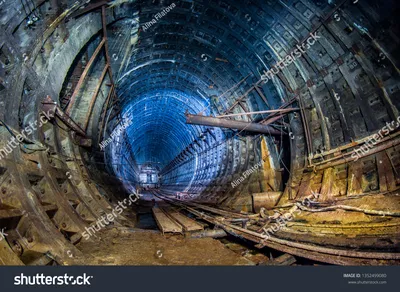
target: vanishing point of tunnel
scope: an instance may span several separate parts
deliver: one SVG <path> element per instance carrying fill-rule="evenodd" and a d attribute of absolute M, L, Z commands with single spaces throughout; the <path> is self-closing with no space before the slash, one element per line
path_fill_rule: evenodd
<path fill-rule="evenodd" d="M 399 2 L 394 0 L 115 0 L 0 0 L 0 265 L 288 265 L 330 264 L 339 265 L 400 265 L 400 48 Z"/>

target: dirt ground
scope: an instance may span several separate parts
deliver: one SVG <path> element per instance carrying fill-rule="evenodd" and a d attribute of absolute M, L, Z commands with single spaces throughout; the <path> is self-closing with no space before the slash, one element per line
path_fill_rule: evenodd
<path fill-rule="evenodd" d="M 210 238 L 204 238 L 196 239 L 186 238 L 182 235 L 162 235 L 159 231 L 125 228 L 113 228 L 97 233 L 100 238 L 89 241 L 82 240 L 77 246 L 84 254 L 88 256 L 85 260 L 85 265 L 254 265 L 254 263 L 237 253 L 229 249 L 218 240 Z"/>

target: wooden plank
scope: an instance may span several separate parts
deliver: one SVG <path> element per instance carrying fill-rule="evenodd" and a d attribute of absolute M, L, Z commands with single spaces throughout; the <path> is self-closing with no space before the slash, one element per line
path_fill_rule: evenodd
<path fill-rule="evenodd" d="M 289 266 L 295 263 L 296 263 L 296 258 L 289 254 L 283 254 L 283 255 L 276 258 L 271 262 L 269 262 L 265 265 L 272 265 L 285 266 Z"/>
<path fill-rule="evenodd" d="M 153 207 L 152 210 L 153 213 L 158 226 L 162 233 L 170 232 L 173 233 L 182 233 L 183 230 L 181 225 L 171 219 L 158 207 Z"/>
<path fill-rule="evenodd" d="M 196 231 L 203 230 L 203 226 L 197 223 L 195 220 L 191 219 L 184 215 L 180 213 L 175 209 L 171 208 L 163 208 L 162 210 L 171 218 L 177 222 L 181 225 L 182 225 L 184 231 Z"/>

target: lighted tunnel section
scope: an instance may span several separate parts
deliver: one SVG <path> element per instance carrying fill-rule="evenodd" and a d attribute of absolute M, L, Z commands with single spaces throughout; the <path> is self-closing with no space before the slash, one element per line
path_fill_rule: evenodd
<path fill-rule="evenodd" d="M 259 214 L 254 198 L 275 193 L 271 205 L 261 204 L 272 217 L 275 208 L 300 203 L 314 192 L 320 193 L 318 206 L 335 210 L 305 210 L 294 225 L 277 235 L 285 244 L 271 244 L 271 248 L 312 258 L 314 245 L 328 245 L 347 253 L 354 248 L 387 251 L 398 250 L 399 218 L 372 216 L 363 210 L 392 214 L 399 211 L 400 166 L 399 131 L 394 129 L 370 150 L 367 143 L 378 131 L 399 117 L 400 99 L 398 9 L 393 1 L 307 1 L 303 0 L 201 1 L 176 1 L 176 7 L 145 31 L 140 28 L 173 1 L 116 1 L 101 7 L 85 1 L 41 1 L 36 10 L 43 15 L 33 27 L 25 24 L 29 17 L 23 13 L 22 2 L 9 0 L 10 4 L 2 6 L 1 19 L 0 66 L 1 122 L 16 133 L 21 132 L 29 122 L 38 120 L 47 95 L 61 106 L 61 114 L 74 95 L 75 105 L 33 133 L 31 139 L 46 147 L 32 149 L 18 147 L 0 162 L 0 177 L 4 182 L 0 196 L 0 218 L 11 234 L 10 241 L 22 244 L 4 252 L 15 262 L 30 263 L 25 254 L 34 252 L 41 256 L 49 250 L 55 255 L 68 259 L 63 250 L 73 248 L 81 239 L 82 232 L 139 186 L 159 187 L 160 191 L 171 196 L 181 193 L 188 199 L 228 209 Z M 235 114 L 226 121 L 260 124 L 267 123 L 280 135 L 266 135 L 238 130 L 186 124 L 185 111 L 206 116 Z M 284 66 L 266 83 L 260 82 L 263 72 L 271 69 L 308 38 L 312 32 L 322 37 L 294 61 Z M 1 126 L 1 146 L 5 148 L 13 133 Z M 289 108 L 293 111 L 273 116 L 252 112 Z M 286 249 L 289 242 L 302 242 L 308 249 Z M 121 218 L 122 224 L 135 223 L 135 216 Z M 338 204 L 352 207 L 358 211 L 336 210 Z M 243 175 L 260 163 L 261 167 L 243 180 Z M 366 150 L 361 157 L 351 157 L 361 147 Z M 110 140 L 104 151 L 97 145 Z M 333 262 L 343 264 L 341 257 Z"/>
<path fill-rule="evenodd" d="M 106 159 L 113 170 L 132 190 L 140 180 L 141 166 L 150 164 L 159 174 L 157 181 L 162 191 L 169 194 L 186 193 L 189 198 L 195 198 L 210 202 L 221 202 L 229 198 L 234 201 L 240 195 L 269 190 L 282 190 L 290 168 L 290 145 L 283 132 L 287 130 L 285 123 L 276 126 L 278 130 L 283 130 L 280 138 L 275 139 L 270 135 L 263 136 L 242 131 L 190 125 L 185 124 L 185 110 L 190 113 L 215 116 L 225 113 L 243 93 L 251 89 L 263 67 L 265 61 L 260 58 L 261 43 L 255 43 L 255 35 L 261 34 L 261 27 L 253 30 L 254 22 L 238 21 L 238 26 L 228 22 L 238 13 L 233 6 L 224 17 L 217 6 L 208 8 L 202 19 L 202 27 L 197 26 L 198 14 L 204 7 L 195 2 L 192 8 L 179 5 L 166 15 L 155 25 L 144 31 L 139 28 L 158 12 L 158 6 L 146 6 L 143 1 L 139 4 L 140 13 L 135 15 L 131 22 L 125 19 L 111 24 L 109 37 L 111 54 L 115 57 L 113 63 L 114 69 L 125 68 L 118 73 L 118 94 L 123 106 L 123 121 L 132 119 L 132 124 L 118 141 L 106 151 Z M 282 104 L 284 91 L 280 83 L 271 82 L 267 84 L 261 84 L 242 102 L 232 109 L 233 113 L 264 110 L 278 107 Z M 241 186 L 234 189 L 231 183 L 241 177 L 245 171 L 260 163 L 263 159 L 266 170 L 257 172 Z M 234 120 L 250 122 L 258 122 L 266 118 L 265 114 L 237 116 Z M 265 176 L 278 178 L 269 186 L 261 181 Z M 182 96 L 180 104 L 174 101 L 177 95 Z"/>
<path fill-rule="evenodd" d="M 128 143 L 115 143 L 111 145 L 109 152 L 113 165 L 122 166 L 113 168 L 118 173 L 126 180 L 133 181 L 138 184 L 142 183 L 146 185 L 152 183 L 140 178 L 140 170 L 145 166 L 150 166 L 166 175 L 157 174 L 158 178 L 152 182 L 160 183 L 168 189 L 172 188 L 177 191 L 187 191 L 192 188 L 193 181 L 197 178 L 202 159 L 196 152 L 205 148 L 206 142 L 197 143 L 189 150 L 191 143 L 205 131 L 205 127 L 186 125 L 184 111 L 209 113 L 207 101 L 198 95 L 190 95 L 174 90 L 156 90 L 138 97 L 126 105 L 122 115 L 124 120 L 128 125 L 124 137 Z M 191 162 L 184 166 L 180 166 L 179 175 L 172 169 L 165 171 L 166 166 L 186 148 L 188 154 L 196 154 Z M 132 153 L 134 157 L 134 166 L 135 172 L 128 176 L 126 168 L 132 168 L 132 165 L 124 163 L 125 157 L 120 153 Z M 222 139 L 222 130 L 215 129 L 214 139 Z"/>
<path fill-rule="evenodd" d="M 234 176 L 260 162 L 260 139 L 256 140 L 251 136 L 237 135 L 230 130 L 200 126 L 186 124 L 185 112 L 210 114 L 210 105 L 201 95 L 191 95 L 175 90 L 156 90 L 134 99 L 124 107 L 122 122 L 114 131 L 120 131 L 120 136 L 116 137 L 116 141 L 107 147 L 106 153 L 114 172 L 121 178 L 128 190 L 132 191 L 138 187 L 147 188 L 158 188 L 165 193 L 173 195 L 180 194 L 187 199 L 194 199 L 204 193 L 203 199 L 210 200 L 212 196 L 232 188 L 230 183 Z M 126 158 L 129 154 L 131 159 Z"/>

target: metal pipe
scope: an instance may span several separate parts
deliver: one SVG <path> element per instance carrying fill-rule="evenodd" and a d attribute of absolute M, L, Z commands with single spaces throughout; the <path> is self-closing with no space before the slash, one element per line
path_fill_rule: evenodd
<path fill-rule="evenodd" d="M 357 160 L 361 158 L 367 157 L 374 154 L 378 153 L 392 147 L 397 146 L 400 142 L 400 138 L 398 138 L 389 141 L 381 145 L 375 147 L 369 152 L 359 157 L 347 157 L 353 154 L 355 152 L 351 152 L 344 154 L 342 158 L 336 161 L 326 164 L 324 164 L 316 166 L 312 165 L 308 167 L 313 168 L 314 171 L 321 170 L 322 170 L 339 165 Z"/>
<path fill-rule="evenodd" d="M 186 123 L 189 124 L 208 126 L 217 127 L 228 128 L 253 132 L 265 134 L 277 135 L 286 134 L 269 126 L 256 123 L 252 123 L 232 120 L 221 119 L 213 117 L 188 114 L 186 114 Z"/>
<path fill-rule="evenodd" d="M 86 133 L 85 132 L 68 114 L 64 113 L 57 103 L 52 100 L 50 96 L 46 96 L 46 97 L 42 103 L 43 105 L 43 110 L 46 111 L 54 113 L 70 128 L 74 131 L 80 134 L 81 136 L 86 137 Z"/>

